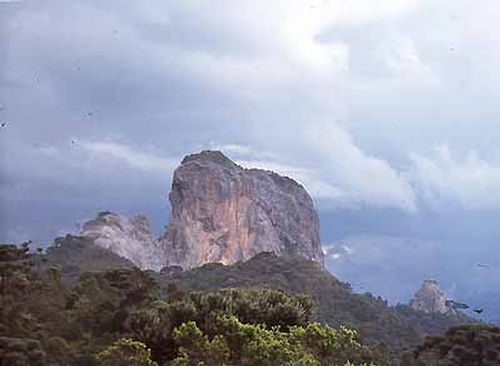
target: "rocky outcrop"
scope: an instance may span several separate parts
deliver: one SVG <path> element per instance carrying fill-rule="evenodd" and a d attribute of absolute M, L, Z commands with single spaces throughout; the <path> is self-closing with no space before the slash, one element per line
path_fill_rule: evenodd
<path fill-rule="evenodd" d="M 171 192 L 169 196 L 172 212 L 166 233 L 158 240 L 153 240 L 146 217 L 139 216 L 131 220 L 109 212 L 101 213 L 96 219 L 86 223 L 80 235 L 92 238 L 96 244 L 108 249 L 130 260 L 142 268 L 158 269 L 168 266 L 177 266 L 186 269 L 214 262 L 228 264 L 246 260 L 261 252 L 271 251 L 281 256 L 300 256 L 323 264 L 323 254 L 320 243 L 319 222 L 312 200 L 304 188 L 293 180 L 270 171 L 242 168 L 218 151 L 204 151 L 184 158 L 174 174 Z"/>
<path fill-rule="evenodd" d="M 439 313 L 443 314 L 448 313 L 452 310 L 447 304 L 445 293 L 441 290 L 436 280 L 425 280 L 420 290 L 417 291 L 414 296 L 410 301 L 409 306 L 414 310 L 426 313 Z"/>
<path fill-rule="evenodd" d="M 160 240 L 169 264 L 189 268 L 212 262 L 227 264 L 247 260 L 259 252 L 272 251 L 279 255 L 296 255 L 323 263 L 323 255 L 320 243 L 319 230 L 319 221 L 311 198 L 303 187 L 293 180 L 270 171 L 255 169 L 245 169 L 237 165 L 219 151 L 205 151 L 185 157 L 175 172 L 170 195 L 172 214 L 166 233 Z"/>
<path fill-rule="evenodd" d="M 86 222 L 83 226 L 80 235 L 93 240 L 94 244 L 107 249 L 123 257 L 128 259 L 141 268 L 158 270 L 162 268 L 165 260 L 160 249 L 158 241 L 154 240 L 152 237 L 148 220 L 145 215 L 139 215 L 131 219 L 109 212 L 100 212 L 96 219 Z"/>

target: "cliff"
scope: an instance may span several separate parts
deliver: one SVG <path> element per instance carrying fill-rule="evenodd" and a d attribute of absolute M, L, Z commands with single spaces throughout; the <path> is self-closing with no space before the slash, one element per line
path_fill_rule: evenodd
<path fill-rule="evenodd" d="M 218 151 L 205 151 L 185 157 L 180 166 L 174 173 L 172 188 L 169 197 L 172 209 L 172 215 L 166 233 L 160 240 L 165 251 L 169 264 L 189 268 L 196 267 L 208 262 L 217 262 L 228 264 L 249 259 L 259 252 L 271 251 L 279 255 L 296 255 L 322 263 L 323 259 L 319 234 L 319 221 L 310 197 L 303 187 L 291 179 L 272 172 L 256 169 L 245 169 L 237 165 Z"/>

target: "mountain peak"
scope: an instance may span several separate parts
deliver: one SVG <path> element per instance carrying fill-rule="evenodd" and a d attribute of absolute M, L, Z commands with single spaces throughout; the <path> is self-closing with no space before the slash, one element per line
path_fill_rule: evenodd
<path fill-rule="evenodd" d="M 319 235 L 319 221 L 311 198 L 305 189 L 290 178 L 283 177 L 274 172 L 257 169 L 243 169 L 219 151 L 206 150 L 186 157 L 175 171 L 171 191 L 169 195 L 172 211 L 171 217 L 166 233 L 160 240 L 170 264 L 190 268 L 213 262 L 228 264 L 247 259 L 262 251 L 273 251 L 279 255 L 297 255 L 323 263 L 323 258 Z M 191 164 L 198 161 L 202 164 Z"/>
<path fill-rule="evenodd" d="M 432 279 L 424 281 L 421 288 L 418 290 L 410 301 L 409 305 L 414 310 L 426 313 L 440 313 L 444 314 L 450 312 L 450 308 L 446 304 L 446 298 L 445 294 L 441 289 L 437 281 Z"/>
<path fill-rule="evenodd" d="M 222 165 L 227 167 L 236 168 L 240 167 L 229 158 L 220 151 L 218 150 L 203 150 L 203 151 L 185 156 L 181 162 L 181 165 L 194 161 L 198 161 L 200 162 L 204 161 L 208 161 Z"/>

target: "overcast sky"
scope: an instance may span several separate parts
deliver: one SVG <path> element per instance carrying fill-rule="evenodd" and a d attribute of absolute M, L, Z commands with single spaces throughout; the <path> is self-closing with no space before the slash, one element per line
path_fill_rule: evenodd
<path fill-rule="evenodd" d="M 489 301 L 500 293 L 493 280 L 500 275 L 499 225 L 500 193 L 500 2 L 493 0 L 460 1 L 456 0 L 222 1 L 0 1 L 0 122 L 6 122 L 0 131 L 1 161 L 0 191 L 1 209 L 0 240 L 10 242 L 32 239 L 46 245 L 57 235 L 76 230 L 79 224 L 105 209 L 129 215 L 142 211 L 149 215 L 158 236 L 167 220 L 169 210 L 167 196 L 173 171 L 184 154 L 215 147 L 244 165 L 269 168 L 299 180 L 313 196 L 320 213 L 324 246 L 329 253 L 327 263 L 333 273 L 394 301 L 405 301 L 426 277 L 435 277 L 451 295 L 468 300 Z M 487 262 L 491 268 L 479 270 L 478 262 Z"/>

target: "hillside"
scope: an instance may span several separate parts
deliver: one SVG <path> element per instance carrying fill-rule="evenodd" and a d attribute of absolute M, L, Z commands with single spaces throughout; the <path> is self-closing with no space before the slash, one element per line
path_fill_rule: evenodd
<path fill-rule="evenodd" d="M 368 343 L 382 342 L 394 350 L 402 350 L 419 343 L 425 334 L 437 334 L 446 331 L 450 326 L 471 321 L 464 315 L 451 316 L 436 314 L 426 314 L 415 311 L 405 305 L 391 307 L 381 298 L 368 293 L 361 295 L 352 292 L 349 284 L 341 282 L 324 269 L 317 263 L 299 258 L 287 258 L 275 256 L 271 253 L 262 253 L 247 261 L 227 266 L 213 263 L 188 271 L 173 271 L 169 274 L 156 274 L 165 294 L 169 283 L 178 282 L 184 291 L 207 291 L 230 287 L 259 287 L 279 289 L 294 293 L 305 293 L 313 299 L 316 305 L 315 315 L 319 321 L 335 326 L 346 325 L 359 331 L 362 339 Z"/>
<path fill-rule="evenodd" d="M 43 258 L 42 265 L 46 267 L 57 265 L 60 269 L 62 279 L 66 281 L 73 282 L 77 281 L 84 272 L 101 271 L 124 268 L 129 268 L 134 267 L 132 262 L 108 250 L 93 244 L 92 240 L 84 237 L 69 235 L 55 239 L 54 244 L 47 248 Z"/>
<path fill-rule="evenodd" d="M 280 257 L 265 251 L 245 262 L 238 262 L 232 265 L 212 263 L 185 272 L 177 267 L 166 267 L 160 272 L 150 271 L 146 272 L 159 283 L 161 296 L 167 299 L 169 287 L 176 283 L 183 292 L 212 291 L 224 288 L 257 287 L 283 290 L 292 293 L 303 293 L 311 297 L 315 304 L 314 317 L 318 321 L 336 327 L 343 325 L 358 330 L 361 338 L 366 344 L 374 345 L 383 343 L 391 350 L 397 353 L 413 347 L 420 343 L 425 335 L 444 333 L 449 327 L 471 321 L 464 315 L 426 314 L 412 309 L 406 305 L 389 306 L 386 301 L 369 293 L 361 294 L 353 293 L 349 284 L 340 281 L 328 272 L 322 269 L 321 264 L 298 257 Z M 56 245 L 46 251 L 46 265 L 60 265 L 62 280 L 75 281 L 83 272 L 132 267 L 130 262 L 79 237 L 67 236 L 56 241 Z"/>

